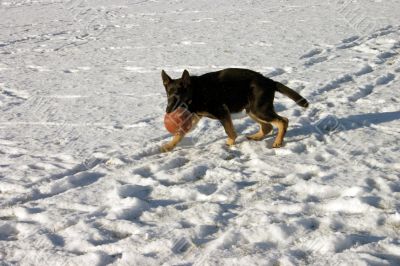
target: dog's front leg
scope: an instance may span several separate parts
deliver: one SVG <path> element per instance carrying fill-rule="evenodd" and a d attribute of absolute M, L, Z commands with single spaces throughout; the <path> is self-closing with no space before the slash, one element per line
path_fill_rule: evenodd
<path fill-rule="evenodd" d="M 182 134 L 177 134 L 175 135 L 174 135 L 172 140 L 169 142 L 165 144 L 161 147 L 161 150 L 162 152 L 166 152 L 170 151 L 183 139 L 184 135 Z"/>
<path fill-rule="evenodd" d="M 234 128 L 231 118 L 229 116 L 229 119 L 225 119 L 221 120 L 221 122 L 224 128 L 226 133 L 228 136 L 228 138 L 226 142 L 227 145 L 232 146 L 235 144 L 235 141 L 237 137 L 237 135 Z"/>
<path fill-rule="evenodd" d="M 227 145 L 232 146 L 235 144 L 235 139 L 236 141 L 237 135 L 235 129 L 233 125 L 230 113 L 228 108 L 224 105 L 223 111 L 220 116 L 219 114 L 219 119 L 224 128 L 226 133 L 228 136 L 227 142 L 226 140 Z"/>
<path fill-rule="evenodd" d="M 161 151 L 163 152 L 167 152 L 172 150 L 183 138 L 186 135 L 181 133 L 180 134 L 176 134 L 171 141 L 161 147 Z M 192 125 L 190 131 L 194 129 L 202 117 L 196 114 L 195 113 L 192 117 Z M 188 133 L 187 131 L 186 133 Z"/>

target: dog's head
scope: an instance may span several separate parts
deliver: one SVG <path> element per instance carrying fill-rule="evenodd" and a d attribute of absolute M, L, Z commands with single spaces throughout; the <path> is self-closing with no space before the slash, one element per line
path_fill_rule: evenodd
<path fill-rule="evenodd" d="M 179 107 L 183 107 L 187 109 L 190 104 L 191 104 L 192 100 L 192 87 L 191 78 L 188 71 L 184 70 L 181 78 L 177 79 L 171 79 L 163 69 L 161 73 L 163 83 L 164 87 L 165 87 L 168 99 L 168 103 L 167 105 L 166 112 L 168 113 L 172 112 Z"/>

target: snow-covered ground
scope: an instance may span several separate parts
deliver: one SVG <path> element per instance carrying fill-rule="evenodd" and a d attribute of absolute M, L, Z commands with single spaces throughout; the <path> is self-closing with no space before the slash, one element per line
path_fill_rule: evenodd
<path fill-rule="evenodd" d="M 328 1 L 273 0 L 219 1 L 147 0 L 124 1 L 79 0 L 63 1 L 25 1 L 2 0 L 0 7 L 0 265 L 327 265 L 400 265 L 400 20 L 400 4 L 398 0 Z M 257 125 L 245 116 L 239 116 L 234 123 L 240 135 L 237 146 L 230 148 L 225 146 L 225 134 L 218 122 L 205 119 L 172 153 L 159 153 L 159 147 L 170 138 L 162 124 L 166 101 L 160 75 L 161 68 L 177 78 L 186 67 L 193 75 L 232 66 L 251 68 L 289 85 L 310 101 L 310 109 L 304 110 L 282 95 L 277 95 L 276 110 L 289 118 L 290 123 L 284 147 L 272 150 L 273 135 L 261 142 L 250 142 L 243 136 L 257 130 Z"/>

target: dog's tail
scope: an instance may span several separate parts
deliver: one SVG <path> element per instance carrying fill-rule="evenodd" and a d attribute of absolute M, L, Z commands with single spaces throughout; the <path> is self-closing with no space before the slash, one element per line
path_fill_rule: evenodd
<path fill-rule="evenodd" d="M 307 108 L 309 105 L 308 101 L 295 91 L 291 89 L 283 84 L 275 81 L 276 87 L 276 91 L 277 91 L 287 96 L 294 101 L 300 106 Z"/>

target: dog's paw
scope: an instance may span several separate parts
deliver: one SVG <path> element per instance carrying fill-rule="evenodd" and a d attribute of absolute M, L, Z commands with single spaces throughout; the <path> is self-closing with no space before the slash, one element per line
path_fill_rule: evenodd
<path fill-rule="evenodd" d="M 227 145 L 230 146 L 234 146 L 235 144 L 235 140 L 230 138 L 228 138 L 226 142 Z"/>
<path fill-rule="evenodd" d="M 162 146 L 161 145 L 160 151 L 166 153 L 164 152 L 168 152 L 172 150 L 173 150 L 174 146 L 173 146 L 166 144 Z"/>
<path fill-rule="evenodd" d="M 272 148 L 278 148 L 282 147 L 282 143 L 280 142 L 274 142 L 272 146 Z"/>

